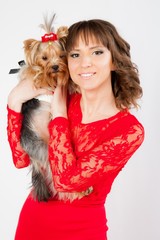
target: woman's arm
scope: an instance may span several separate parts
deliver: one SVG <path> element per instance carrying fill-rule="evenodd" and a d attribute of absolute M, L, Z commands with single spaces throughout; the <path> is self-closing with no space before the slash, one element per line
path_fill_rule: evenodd
<path fill-rule="evenodd" d="M 12 154 L 13 161 L 15 166 L 18 168 L 22 168 L 27 167 L 30 163 L 29 157 L 26 152 L 25 152 L 21 146 L 20 141 L 20 136 L 21 128 L 23 117 L 24 116 L 20 113 L 10 109 L 11 108 L 7 107 L 8 113 L 8 120 L 7 131 L 8 139 Z"/>
<path fill-rule="evenodd" d="M 55 186 L 58 191 L 63 191 L 61 192 L 70 191 L 70 192 L 75 191 L 80 192 L 85 190 L 89 187 L 94 185 L 100 177 L 102 178 L 109 174 L 115 173 L 120 171 L 124 166 L 132 155 L 136 151 L 143 141 L 144 135 L 144 130 L 141 124 L 137 122 L 129 124 L 124 122 L 122 129 L 122 131 L 120 130 L 118 134 L 108 140 L 104 135 L 104 140 L 100 143 L 94 144 L 91 149 L 82 153 L 80 157 L 76 156 L 73 150 L 73 146 L 71 140 L 68 120 L 62 117 L 58 117 L 50 122 L 49 127 L 50 134 L 49 155 Z M 86 138 L 87 133 L 84 132 L 84 136 L 79 136 L 82 138 Z M 90 142 L 86 142 L 86 144 L 90 144 Z M 120 125 L 119 128 L 121 129 Z"/>
<path fill-rule="evenodd" d="M 13 88 L 8 97 L 8 107 L 16 112 L 21 112 L 21 108 L 23 103 L 39 95 L 46 94 L 46 95 L 51 94 L 53 93 L 47 89 L 38 88 L 40 89 L 35 88 L 33 81 L 30 79 L 23 79 Z"/>
<path fill-rule="evenodd" d="M 22 168 L 28 166 L 30 163 L 29 157 L 26 152 L 22 149 L 20 142 L 21 127 L 23 118 L 23 116 L 21 113 L 21 108 L 23 103 L 41 94 L 51 94 L 51 91 L 44 89 L 36 89 L 34 85 L 32 80 L 28 79 L 23 79 L 13 88 L 8 97 L 8 104 L 7 108 L 8 112 L 8 124 L 7 129 L 8 139 L 12 153 L 14 165 L 18 168 Z"/>

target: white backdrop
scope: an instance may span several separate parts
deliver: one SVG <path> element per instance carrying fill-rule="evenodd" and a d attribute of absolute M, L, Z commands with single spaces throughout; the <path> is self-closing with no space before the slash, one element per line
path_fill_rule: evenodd
<path fill-rule="evenodd" d="M 106 207 L 109 229 L 108 235 L 110 240 L 160 240 L 160 234 L 159 220 L 160 216 L 160 171 L 159 136 L 160 110 L 158 106 L 160 82 L 158 71 L 160 70 L 159 64 L 160 48 L 160 29 L 159 0 L 88 0 L 74 1 L 76 0 L 59 0 L 55 1 L 47 0 L 42 1 L 36 0 L 29 1 L 13 0 L 6 0 L 0 3 L 0 67 L 1 71 L 0 88 L 0 153 L 0 240 L 13 240 L 16 226 L 20 210 L 29 190 L 30 176 L 27 169 L 18 170 L 13 166 L 11 152 L 8 145 L 6 131 L 6 111 L 7 97 L 10 91 L 17 82 L 17 75 L 8 75 L 9 69 L 18 67 L 18 61 L 23 59 L 22 41 L 28 38 L 33 38 L 40 39 L 41 35 L 41 31 L 38 26 L 43 20 L 43 14 L 55 12 L 57 14 L 56 27 L 63 25 L 69 25 L 76 21 L 92 18 L 102 18 L 110 21 L 115 24 L 120 33 L 131 44 L 131 52 L 133 61 L 139 66 L 141 81 L 144 92 L 143 98 L 141 102 L 141 109 L 135 114 L 145 127 L 146 136 L 143 144 L 117 178 L 113 185 L 112 190 L 108 198 Z"/>

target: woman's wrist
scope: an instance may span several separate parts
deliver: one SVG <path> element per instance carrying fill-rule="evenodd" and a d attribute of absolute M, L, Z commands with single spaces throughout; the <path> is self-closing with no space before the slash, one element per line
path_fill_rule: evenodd
<path fill-rule="evenodd" d="M 15 95 L 11 92 L 8 97 L 8 102 L 7 103 L 8 107 L 16 112 L 21 112 L 22 104 L 23 103 L 19 100 L 21 99 L 19 99 L 15 96 L 13 96 Z"/>
<path fill-rule="evenodd" d="M 58 113 L 53 112 L 55 113 L 51 113 L 52 119 L 52 120 L 56 118 L 60 118 L 58 117 L 62 118 L 60 117 L 65 118 L 67 119 L 68 118 L 67 113 L 57 112 Z"/>
<path fill-rule="evenodd" d="M 21 106 L 23 105 L 15 104 L 9 104 L 8 102 L 8 107 L 12 110 L 16 112 L 21 112 Z"/>

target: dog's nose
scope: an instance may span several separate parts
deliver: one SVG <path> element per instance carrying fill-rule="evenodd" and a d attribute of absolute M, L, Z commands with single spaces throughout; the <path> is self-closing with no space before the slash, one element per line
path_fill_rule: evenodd
<path fill-rule="evenodd" d="M 58 71 L 59 67 L 58 65 L 53 65 L 52 68 L 54 71 Z"/>

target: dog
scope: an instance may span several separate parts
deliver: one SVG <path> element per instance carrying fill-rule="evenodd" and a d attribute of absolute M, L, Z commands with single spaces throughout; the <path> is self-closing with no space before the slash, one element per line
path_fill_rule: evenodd
<path fill-rule="evenodd" d="M 61 192 L 57 192 L 54 185 L 52 174 L 48 157 L 48 144 L 49 138 L 48 125 L 51 119 L 50 108 L 51 95 L 42 95 L 23 103 L 22 109 L 23 118 L 21 132 L 21 146 L 26 151 L 29 156 L 31 161 L 32 187 L 32 194 L 33 198 L 39 201 L 48 201 L 48 199 L 56 197 L 57 199 L 64 200 L 68 200 L 72 201 L 78 198 L 79 199 L 91 193 L 92 191 L 92 186 L 85 191 L 80 193 L 76 192 L 72 193 Z M 42 36 L 41 41 L 33 39 L 28 39 L 24 41 L 24 50 L 26 62 L 21 68 L 19 74 L 20 81 L 24 81 L 28 78 L 32 80 L 36 88 L 45 88 L 50 89 L 54 92 L 57 83 L 64 86 L 67 86 L 69 81 L 69 75 L 65 50 L 65 42 L 68 32 L 68 28 L 65 26 L 59 27 L 56 33 L 55 33 L 53 25 L 55 17 L 55 13 L 49 21 L 48 18 L 44 18 L 44 24 L 39 25 L 46 32 L 44 36 Z"/>

